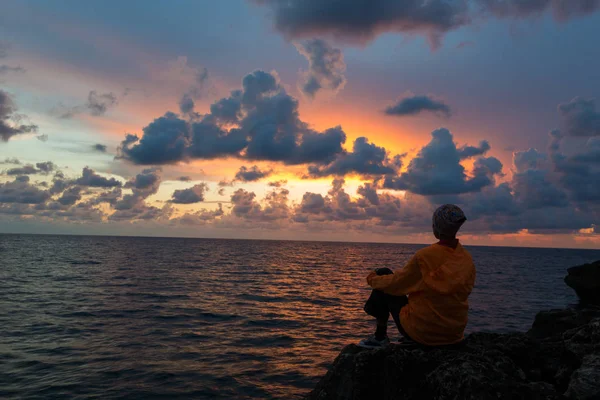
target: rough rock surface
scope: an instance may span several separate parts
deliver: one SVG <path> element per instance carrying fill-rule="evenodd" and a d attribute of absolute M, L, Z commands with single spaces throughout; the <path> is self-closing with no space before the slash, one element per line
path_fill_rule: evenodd
<path fill-rule="evenodd" d="M 565 278 L 565 283 L 575 290 L 582 302 L 590 304 L 600 305 L 600 260 L 593 263 L 572 267 L 568 269 L 568 274 Z"/>
<path fill-rule="evenodd" d="M 384 349 L 368 350 L 352 345 L 346 346 L 339 355 L 330 369 L 306 399 L 341 399 L 514 399 L 600 399 L 600 307 L 575 310 L 556 310 L 539 313 L 529 333 L 496 334 L 490 333 L 476 333 L 469 335 L 461 346 L 447 349 L 414 347 L 392 345 Z"/>

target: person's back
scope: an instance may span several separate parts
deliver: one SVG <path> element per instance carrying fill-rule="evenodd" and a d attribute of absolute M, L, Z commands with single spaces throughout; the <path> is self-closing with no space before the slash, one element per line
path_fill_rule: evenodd
<path fill-rule="evenodd" d="M 408 338 L 422 344 L 432 346 L 453 344 L 460 342 L 463 338 L 468 319 L 468 297 L 474 286 L 476 271 L 471 256 L 462 246 L 456 238 L 456 234 L 466 219 L 461 209 L 453 205 L 447 204 L 438 208 L 433 215 L 433 232 L 439 242 L 418 251 L 403 268 L 393 273 L 387 268 L 376 270 L 367 277 L 368 284 L 374 289 L 364 308 L 367 313 L 377 318 L 377 330 L 375 335 L 360 342 L 365 347 L 380 347 L 389 343 L 387 336 L 387 322 L 390 313 L 393 317 L 400 332 Z"/>
<path fill-rule="evenodd" d="M 422 281 L 408 297 L 408 304 L 401 309 L 400 320 L 404 329 L 413 340 L 426 345 L 440 345 L 457 343 L 462 340 L 468 317 L 468 297 L 473 287 L 475 279 L 475 269 L 470 254 L 459 244 L 454 248 L 440 244 L 434 244 L 417 252 L 414 257 L 414 261 L 422 276 Z"/>

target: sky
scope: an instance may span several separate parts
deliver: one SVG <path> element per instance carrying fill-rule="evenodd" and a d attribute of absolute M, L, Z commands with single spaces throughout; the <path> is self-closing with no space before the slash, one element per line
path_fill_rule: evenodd
<path fill-rule="evenodd" d="M 0 232 L 202 237 L 431 243 L 431 214 L 440 204 L 457 203 L 468 218 L 459 235 L 464 243 L 480 245 L 600 248 L 600 67 L 600 0 L 367 0 L 89 1 L 49 1 L 5 0 L 0 15 Z"/>

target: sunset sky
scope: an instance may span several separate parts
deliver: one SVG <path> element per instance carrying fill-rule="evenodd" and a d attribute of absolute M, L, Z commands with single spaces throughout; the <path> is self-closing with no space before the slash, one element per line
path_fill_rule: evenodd
<path fill-rule="evenodd" d="M 47 1 L 5 0 L 0 15 L 0 232 L 137 235 L 431 243 L 431 212 L 442 203 L 458 203 L 468 217 L 461 238 L 469 244 L 600 248 L 600 99 L 600 0 L 401 0 Z"/>

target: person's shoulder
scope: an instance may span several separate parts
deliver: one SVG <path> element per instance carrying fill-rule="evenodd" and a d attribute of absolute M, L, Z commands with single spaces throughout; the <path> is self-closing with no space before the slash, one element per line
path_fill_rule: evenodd
<path fill-rule="evenodd" d="M 470 258 L 472 258 L 471 254 L 463 245 L 459 243 L 460 248 L 464 255 Z"/>
<path fill-rule="evenodd" d="M 426 257 L 431 254 L 437 253 L 439 250 L 437 245 L 436 244 L 432 244 L 430 245 L 418 250 L 415 254 L 416 258 L 422 257 Z"/>

